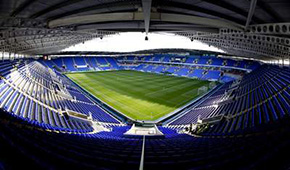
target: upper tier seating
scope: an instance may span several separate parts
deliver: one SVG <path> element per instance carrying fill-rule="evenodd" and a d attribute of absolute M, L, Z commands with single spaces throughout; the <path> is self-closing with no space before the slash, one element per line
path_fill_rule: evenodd
<path fill-rule="evenodd" d="M 225 59 L 216 57 L 206 56 L 178 56 L 178 57 L 171 55 L 158 55 L 156 54 L 152 56 L 138 57 L 139 56 L 133 57 L 134 56 L 126 57 L 118 57 L 118 61 L 120 62 L 124 60 L 124 61 L 131 62 L 146 62 L 150 63 L 154 62 L 173 63 L 192 64 L 192 65 L 197 64 L 200 66 L 207 66 L 220 67 L 228 66 L 245 69 L 249 69 L 253 70 L 257 68 L 260 64 L 259 63 L 255 61 L 251 61 L 247 60 L 237 61 L 230 59 Z M 182 60 L 176 60 L 176 58 L 180 59 Z"/>
<path fill-rule="evenodd" d="M 155 55 L 152 60 L 153 61 L 159 62 L 160 61 L 162 56 L 159 56 Z"/>
<path fill-rule="evenodd" d="M 133 56 L 128 56 L 123 58 L 126 58 L 126 60 L 134 60 L 135 57 Z"/>
<path fill-rule="evenodd" d="M 151 61 L 152 57 L 153 56 L 145 56 L 143 60 L 144 61 Z"/>
<path fill-rule="evenodd" d="M 164 62 L 170 62 L 171 58 L 170 56 L 164 56 L 163 60 L 161 61 Z"/>
<path fill-rule="evenodd" d="M 54 65 L 58 66 L 58 71 L 88 71 L 95 70 L 99 71 L 106 70 L 127 69 L 131 69 L 139 71 L 151 72 L 156 73 L 161 73 L 168 72 L 174 75 L 213 81 L 229 82 L 234 80 L 237 78 L 229 74 L 223 77 L 224 66 L 230 66 L 236 68 L 248 69 L 253 70 L 260 66 L 259 62 L 247 61 L 236 61 L 229 59 L 224 59 L 213 57 L 207 56 L 203 56 L 175 57 L 171 55 L 161 55 L 157 54 L 152 56 L 130 56 L 118 57 L 117 59 L 113 57 L 70 57 L 53 59 L 48 61 L 40 61 L 45 65 L 49 66 L 50 68 L 54 68 Z M 132 64 L 130 67 L 122 65 L 123 62 Z M 178 65 L 169 65 L 167 64 L 172 62 L 180 64 Z M 176 58 L 182 58 L 181 61 L 174 59 Z"/>
<path fill-rule="evenodd" d="M 69 58 L 63 58 L 63 60 L 67 70 L 73 71 L 77 71 L 76 66 L 75 68 L 75 63 L 73 58 L 67 57 Z"/>
<path fill-rule="evenodd" d="M 89 57 L 87 58 L 88 64 L 89 64 L 91 68 L 98 68 L 97 62 L 96 61 L 94 57 Z"/>
<path fill-rule="evenodd" d="M 185 62 L 188 63 L 194 63 L 195 58 L 191 57 L 188 57 Z"/>
<path fill-rule="evenodd" d="M 46 66 L 51 67 L 49 68 L 54 68 L 55 65 L 63 71 L 80 71 L 99 70 L 108 70 L 119 69 L 119 67 L 115 58 L 109 57 L 68 57 L 64 58 L 60 58 L 49 60 L 40 60 L 40 62 Z M 61 69 L 63 68 L 64 65 L 66 68 L 65 70 Z"/>
<path fill-rule="evenodd" d="M 97 57 L 96 60 L 98 64 L 103 65 L 108 65 L 107 60 L 106 62 L 105 58 L 101 57 Z"/>
<path fill-rule="evenodd" d="M 206 65 L 209 59 L 210 58 L 205 57 L 201 57 L 199 58 L 198 59 L 198 63 L 196 64 L 201 64 Z"/>
<path fill-rule="evenodd" d="M 87 64 L 84 57 L 75 57 L 74 60 L 76 65 L 87 65 Z"/>
<path fill-rule="evenodd" d="M 114 59 L 116 58 L 107 57 L 106 59 L 113 68 L 118 69 L 119 66 L 118 65 L 116 60 Z"/>
<path fill-rule="evenodd" d="M 207 74 L 204 75 L 202 79 L 208 80 L 209 79 L 214 80 L 218 80 L 220 77 L 220 73 L 222 72 L 215 70 L 209 70 Z"/>
<path fill-rule="evenodd" d="M 60 68 L 63 68 L 64 64 L 65 66 L 63 59 L 64 58 L 58 58 L 50 61 L 52 62 Z"/>
<path fill-rule="evenodd" d="M 212 61 L 211 65 L 222 65 L 223 64 L 223 60 L 220 58 L 213 58 Z"/>

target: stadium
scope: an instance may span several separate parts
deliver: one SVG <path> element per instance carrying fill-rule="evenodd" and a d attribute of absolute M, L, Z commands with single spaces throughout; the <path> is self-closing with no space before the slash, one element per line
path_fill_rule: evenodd
<path fill-rule="evenodd" d="M 290 1 L 284 0 L 147 0 L 2 0 L 0 6 L 0 170 L 15 169 L 159 169 L 290 169 L 290 164 L 290 116 Z M 153 44 L 153 48 L 123 51 L 126 47 L 136 47 L 140 38 L 134 35 L 141 35 L 143 44 Z M 117 37 L 123 37 L 116 45 L 99 45 Z M 169 48 L 157 48 L 160 39 L 167 44 L 174 44 Z M 94 50 L 84 50 L 76 47 L 86 46 L 91 41 Z M 154 35 L 170 36 L 168 39 L 158 38 L 154 39 Z M 182 44 L 173 38 L 185 39 L 186 45 Z M 197 49 L 196 43 L 204 46 Z M 186 47 L 195 46 L 192 50 Z"/>

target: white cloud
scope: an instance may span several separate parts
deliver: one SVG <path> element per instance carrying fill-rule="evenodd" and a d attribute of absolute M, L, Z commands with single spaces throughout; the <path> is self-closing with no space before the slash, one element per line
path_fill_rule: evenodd
<path fill-rule="evenodd" d="M 135 32 L 129 32 L 127 33 L 121 33 L 117 35 L 113 35 L 108 37 L 105 37 L 101 40 L 100 38 L 88 41 L 83 44 L 83 43 L 70 47 L 62 51 L 100 51 L 123 52 L 130 52 L 134 51 L 150 49 L 171 48 L 193 49 L 213 51 L 224 52 L 214 47 L 209 47 L 209 46 L 198 41 L 191 42 L 188 38 L 171 34 L 165 33 L 148 33 L 149 40 L 145 42 L 145 33 Z"/>

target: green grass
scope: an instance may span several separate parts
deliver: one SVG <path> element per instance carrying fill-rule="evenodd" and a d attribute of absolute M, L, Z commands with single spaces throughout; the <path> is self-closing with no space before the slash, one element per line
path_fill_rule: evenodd
<path fill-rule="evenodd" d="M 173 111 L 189 102 L 198 96 L 197 88 L 204 86 L 208 86 L 210 82 L 180 77 L 169 76 L 132 71 L 108 71 L 106 72 L 97 72 L 75 73 L 66 74 L 69 78 L 98 98 L 110 105 L 110 106 L 134 119 L 143 120 L 155 120 Z"/>

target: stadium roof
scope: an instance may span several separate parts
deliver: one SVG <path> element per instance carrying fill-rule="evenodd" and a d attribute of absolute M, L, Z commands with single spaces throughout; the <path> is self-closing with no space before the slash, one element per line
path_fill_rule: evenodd
<path fill-rule="evenodd" d="M 290 0 L 153 0 L 133 0 L 129 1 L 123 0 L 32 0 L 2 0 L 0 6 L 0 51 L 13 53 L 33 55 L 34 54 L 55 53 L 72 45 L 96 38 L 101 38 L 121 32 L 141 31 L 146 33 L 151 32 L 168 32 L 187 37 L 192 40 L 198 40 L 221 49 L 230 54 L 266 60 L 289 58 L 290 54 L 290 12 Z"/>
<path fill-rule="evenodd" d="M 157 49 L 141 50 L 129 52 L 116 52 L 98 51 L 65 51 L 54 53 L 49 54 L 52 55 L 58 56 L 63 55 L 69 56 L 78 55 L 82 55 L 84 56 L 89 55 L 87 56 L 93 55 L 97 55 L 104 56 L 108 55 L 111 56 L 118 55 L 122 56 L 139 55 L 143 56 L 141 55 L 162 54 L 179 54 L 196 55 L 209 54 L 218 55 L 229 56 L 229 55 L 224 53 L 218 52 L 209 51 L 201 50 L 182 49 L 178 48 L 179 49 L 169 49 L 163 48 L 165 49 Z"/>

